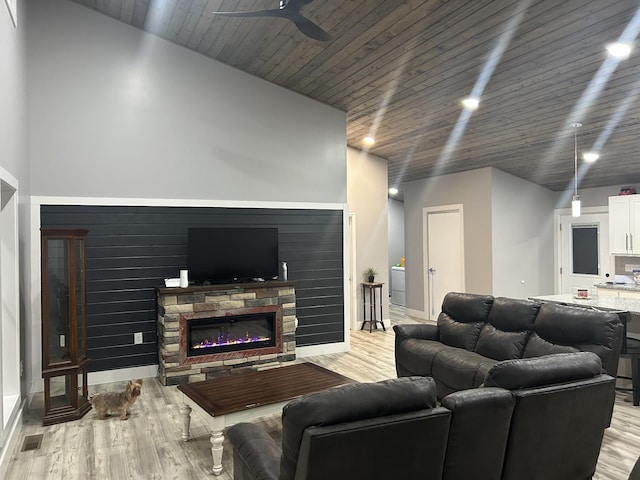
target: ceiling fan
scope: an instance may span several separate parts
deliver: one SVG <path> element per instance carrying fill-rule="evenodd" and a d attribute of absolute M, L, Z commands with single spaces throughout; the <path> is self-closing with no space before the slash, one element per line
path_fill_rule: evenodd
<path fill-rule="evenodd" d="M 279 9 L 272 9 L 256 11 L 242 12 L 213 12 L 214 14 L 219 15 L 241 17 L 273 17 L 282 18 L 293 22 L 302 33 L 311 38 L 320 41 L 327 41 L 331 40 L 331 35 L 315 23 L 300 13 L 301 8 L 305 5 L 310 3 L 314 0 L 281 0 Z"/>

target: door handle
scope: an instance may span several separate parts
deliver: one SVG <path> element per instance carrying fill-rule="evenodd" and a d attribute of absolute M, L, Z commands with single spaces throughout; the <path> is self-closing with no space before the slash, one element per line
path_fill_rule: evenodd
<path fill-rule="evenodd" d="M 429 293 L 428 291 L 429 298 L 429 302 L 431 309 L 431 317 L 432 319 L 435 314 L 434 299 L 434 274 L 436 273 L 436 269 L 432 267 L 428 267 L 428 271 L 431 276 L 432 277 L 430 282 L 429 283 Z"/>

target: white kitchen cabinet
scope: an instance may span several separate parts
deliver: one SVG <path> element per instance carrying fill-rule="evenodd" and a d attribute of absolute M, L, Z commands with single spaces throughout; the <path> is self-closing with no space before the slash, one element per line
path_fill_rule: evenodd
<path fill-rule="evenodd" d="M 597 296 L 604 296 L 617 297 L 619 296 L 618 291 L 619 290 L 604 288 L 597 288 Z"/>
<path fill-rule="evenodd" d="M 640 292 L 638 291 L 619 290 L 619 297 L 622 298 L 627 298 L 640 299 Z"/>
<path fill-rule="evenodd" d="M 621 289 L 601 288 L 597 288 L 597 294 L 600 298 L 605 296 L 610 297 L 629 298 L 636 299 L 640 299 L 640 291 L 636 290 Z"/>
<path fill-rule="evenodd" d="M 628 195 L 626 196 L 619 196 L 609 197 L 609 247 L 611 255 L 640 255 L 640 195 Z"/>

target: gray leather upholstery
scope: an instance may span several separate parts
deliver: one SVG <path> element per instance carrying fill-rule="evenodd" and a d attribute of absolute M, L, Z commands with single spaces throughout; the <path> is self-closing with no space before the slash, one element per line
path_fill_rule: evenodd
<path fill-rule="evenodd" d="M 320 444 L 328 432 L 320 430 L 309 431 L 309 427 L 324 427 L 366 420 L 374 420 L 359 424 L 357 429 L 340 430 L 340 434 L 332 434 L 333 441 L 339 442 L 341 438 L 350 437 L 352 442 L 365 444 L 371 447 L 376 444 L 366 439 L 367 435 L 374 435 L 375 430 L 386 431 L 393 428 L 384 417 L 410 413 L 400 424 L 402 428 L 392 438 L 400 439 L 402 435 L 409 435 L 415 432 L 416 425 L 423 423 L 422 417 L 432 415 L 431 409 L 436 407 L 435 385 L 431 379 L 405 377 L 403 381 L 396 379 L 375 383 L 357 383 L 316 393 L 294 400 L 285 406 L 282 415 L 283 430 L 282 445 L 281 479 L 299 478 L 295 473 L 299 465 L 299 455 L 304 435 L 307 449 L 311 449 L 316 443 Z M 331 448 L 328 443 L 324 448 Z"/>
<path fill-rule="evenodd" d="M 515 406 L 515 399 L 509 391 L 498 388 L 482 388 L 456 392 L 445 397 L 442 402 L 442 406 L 452 411 L 452 417 L 442 480 L 472 479 L 477 480 L 495 480 L 500 478 L 513 410 Z"/>
<path fill-rule="evenodd" d="M 282 445 L 278 445 L 255 424 L 238 424 L 227 431 L 234 450 L 234 480 L 386 480 L 390 479 L 453 480 L 569 480 L 590 478 L 595 468 L 604 430 L 612 410 L 614 378 L 602 373 L 600 359 L 595 353 L 581 352 L 501 362 L 488 371 L 486 386 L 456 392 L 444 397 L 440 407 L 436 406 L 434 380 L 423 377 L 407 377 L 375 383 L 343 386 L 299 398 L 288 404 L 283 411 Z"/>
<path fill-rule="evenodd" d="M 388 380 L 383 382 L 354 384 L 338 387 L 302 397 L 287 404 L 283 410 L 282 446 L 277 445 L 263 433 L 258 435 L 255 424 L 238 424 L 228 429 L 228 436 L 234 448 L 234 479 L 239 480 L 252 479 L 315 480 L 323 479 L 344 480 L 403 478 L 441 478 L 452 411 L 436 406 L 435 384 L 431 378 L 415 377 Z"/>
<path fill-rule="evenodd" d="M 490 370 L 485 384 L 512 390 L 516 403 L 511 422 L 502 475 L 502 480 L 549 480 L 588 479 L 594 474 L 604 432 L 609 424 L 614 402 L 615 379 L 607 374 L 601 374 L 600 358 L 591 352 L 580 352 L 504 362 Z"/>
<path fill-rule="evenodd" d="M 436 326 L 395 325 L 394 329 L 396 333 L 396 368 L 398 376 L 431 375 L 436 381 L 439 399 L 453 392 L 476 387 L 484 383 L 487 374 L 492 367 L 502 361 L 573 352 L 593 352 L 599 357 L 604 370 L 612 376 L 616 376 L 623 334 L 623 325 L 618 314 L 547 303 L 541 304 L 526 300 L 453 292 L 446 295 Z"/>

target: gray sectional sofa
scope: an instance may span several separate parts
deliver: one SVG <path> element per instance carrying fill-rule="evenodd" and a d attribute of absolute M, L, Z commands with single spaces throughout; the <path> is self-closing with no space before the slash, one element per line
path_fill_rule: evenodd
<path fill-rule="evenodd" d="M 554 354 L 585 351 L 596 353 L 601 360 L 603 371 L 612 376 L 616 376 L 623 333 L 623 324 L 618 314 L 555 304 L 474 294 L 452 292 L 446 295 L 436 324 L 406 324 L 393 326 L 396 333 L 395 357 L 398 376 L 431 376 L 436 382 L 439 400 L 453 392 L 482 386 L 490 370 L 500 363 Z"/>

